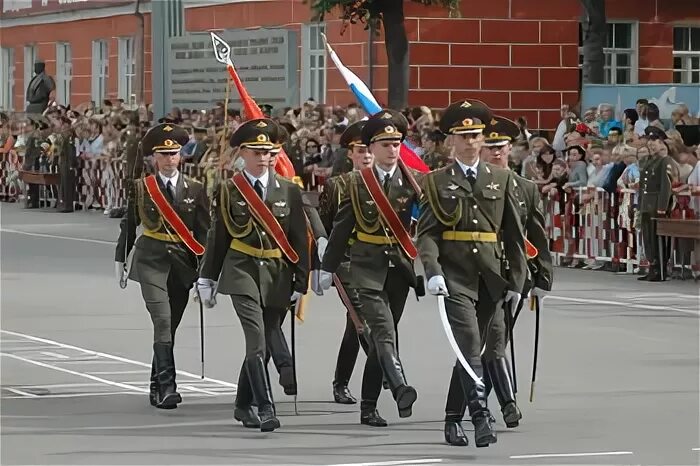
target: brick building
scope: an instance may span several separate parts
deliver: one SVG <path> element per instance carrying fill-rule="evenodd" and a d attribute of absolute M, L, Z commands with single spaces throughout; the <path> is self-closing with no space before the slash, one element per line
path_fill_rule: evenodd
<path fill-rule="evenodd" d="M 469 97 L 481 99 L 507 117 L 527 116 L 530 128 L 553 128 L 557 123 L 561 103 L 575 104 L 579 99 L 579 55 L 581 7 L 579 0 L 491 0 L 479 3 L 462 0 L 462 19 L 449 19 L 445 10 L 406 0 L 406 27 L 410 43 L 410 104 L 443 107 L 456 98 Z M 34 57 L 45 59 L 49 73 L 56 77 L 59 101 L 74 103 L 120 97 L 128 100 L 133 88 L 134 59 L 133 44 L 138 22 L 133 14 L 135 1 L 67 0 L 4 0 L 0 41 L 2 85 L 0 91 L 0 108 L 24 109 L 24 93 Z M 333 104 L 347 104 L 353 99 L 339 73 L 327 62 L 318 33 L 324 30 L 343 62 L 368 82 L 372 54 L 373 89 L 380 101 L 386 98 L 387 76 L 386 56 L 381 36 L 375 38 L 373 54 L 369 51 L 368 34 L 360 25 L 349 26 L 341 36 L 342 22 L 329 15 L 323 24 L 310 23 L 309 6 L 300 0 L 170 0 L 184 2 L 184 30 L 189 31 L 267 27 L 280 27 L 300 31 L 299 56 L 301 99 L 312 96 L 317 100 Z M 700 0 L 607 0 L 609 36 L 606 52 L 606 80 L 613 84 L 674 83 L 700 83 Z M 149 2 L 142 2 L 145 15 L 145 100 L 151 100 L 151 50 Z"/>

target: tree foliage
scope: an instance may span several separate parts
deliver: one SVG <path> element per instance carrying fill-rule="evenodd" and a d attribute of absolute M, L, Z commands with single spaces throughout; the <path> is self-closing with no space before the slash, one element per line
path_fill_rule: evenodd
<path fill-rule="evenodd" d="M 382 9 L 379 4 L 385 0 L 304 0 L 311 3 L 312 17 L 313 21 L 323 21 L 325 15 L 334 11 L 338 10 L 344 23 L 344 28 L 351 24 L 362 23 L 367 30 L 372 24 L 378 32 L 383 16 Z M 418 3 L 430 6 L 434 5 L 446 8 L 451 18 L 460 17 L 460 0 L 409 0 Z"/>

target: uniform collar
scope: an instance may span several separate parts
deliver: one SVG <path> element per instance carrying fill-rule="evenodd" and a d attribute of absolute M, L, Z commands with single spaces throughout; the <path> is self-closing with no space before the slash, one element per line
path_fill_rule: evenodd
<path fill-rule="evenodd" d="M 179 171 L 176 170 L 174 174 L 170 177 L 168 177 L 161 172 L 159 172 L 159 176 L 164 186 L 167 186 L 168 181 L 170 181 L 173 187 L 176 187 L 179 177 Z"/>
<path fill-rule="evenodd" d="M 470 168 L 473 172 L 475 177 L 477 176 L 478 172 L 478 167 L 480 160 L 481 159 L 477 159 L 476 163 L 472 164 L 474 165 L 469 165 L 465 164 L 455 157 L 455 160 L 459 166 L 462 170 L 465 176 L 467 176 L 467 172 Z"/>
<path fill-rule="evenodd" d="M 384 180 L 387 174 L 388 174 L 390 178 L 392 178 L 395 172 L 398 165 L 398 164 L 394 165 L 391 170 L 388 171 L 388 172 L 384 170 L 377 165 L 375 164 L 374 168 L 380 180 Z"/>
<path fill-rule="evenodd" d="M 269 178 L 270 171 L 269 168 L 266 172 L 259 177 L 255 177 L 246 170 L 244 170 L 244 172 L 246 176 L 252 185 L 255 186 L 255 181 L 260 181 L 263 186 L 263 187 L 267 187 Z"/>

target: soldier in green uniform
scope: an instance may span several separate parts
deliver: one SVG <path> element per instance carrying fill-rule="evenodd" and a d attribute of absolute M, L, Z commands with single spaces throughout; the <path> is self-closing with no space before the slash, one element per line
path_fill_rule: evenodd
<path fill-rule="evenodd" d="M 649 273 L 638 278 L 639 280 L 656 282 L 664 280 L 664 269 L 666 265 L 667 253 L 663 247 L 659 250 L 658 236 L 656 232 L 656 223 L 655 218 L 668 216 L 672 194 L 671 183 L 672 183 L 673 163 L 671 157 L 667 155 L 668 151 L 664 142 L 667 137 L 664 131 L 657 127 L 649 126 L 645 130 L 649 155 L 640 162 L 639 205 L 643 244 L 646 256 L 650 263 Z"/>
<path fill-rule="evenodd" d="M 333 384 L 333 393 L 336 404 L 355 404 L 356 400 L 349 391 L 348 384 L 355 365 L 360 346 L 369 354 L 369 345 L 367 335 L 369 331 L 362 323 L 354 321 L 351 312 L 356 312 L 361 306 L 357 291 L 350 287 L 351 273 L 350 257 L 346 254 L 345 260 L 335 272 L 338 277 L 348 298 L 351 307 L 346 314 L 346 326 L 339 350 Z M 379 414 L 376 408 L 377 401 L 381 390 L 382 372 L 375 354 L 373 359 L 367 359 L 363 375 L 360 423 L 376 427 L 383 427 L 388 424 Z M 327 230 L 331 231 L 340 205 L 349 195 L 349 183 L 352 178 L 351 171 L 331 178 L 326 181 L 320 200 L 320 213 Z M 366 121 L 359 121 L 349 126 L 341 136 L 340 145 L 348 150 L 348 158 L 351 162 L 353 171 L 358 171 L 372 166 L 374 157 L 362 140 L 362 130 Z M 357 327 L 358 323 L 361 327 L 359 334 Z M 318 252 L 323 256 L 324 249 Z"/>
<path fill-rule="evenodd" d="M 411 226 L 412 209 L 419 199 L 419 191 L 413 174 L 399 162 L 400 145 L 407 132 L 407 122 L 394 111 L 382 110 L 367 120 L 361 132 L 362 142 L 374 156 L 374 166 L 350 173 L 347 185 L 348 192 L 341 200 L 333 222 L 333 228 L 324 256 L 319 280 L 324 290 L 330 287 L 332 273 L 336 273 L 349 254 L 352 269 L 347 282 L 349 289 L 356 290 L 359 304 L 356 310 L 370 330 L 371 347 L 368 359 L 376 358 L 396 402 L 400 418 L 410 416 L 417 394 L 414 388 L 407 384 L 397 350 L 396 325 L 402 315 L 410 286 L 416 288 L 419 282 L 414 270 L 415 246 L 407 232 Z M 370 402 L 377 399 L 382 387 L 373 387 L 374 394 L 363 393 L 363 398 Z M 376 412 L 370 404 L 361 408 L 368 414 Z"/>
<path fill-rule="evenodd" d="M 435 130 L 425 135 L 424 137 L 431 145 L 430 149 L 423 156 L 423 160 L 431 171 L 439 169 L 451 163 L 450 150 L 444 146 L 444 143 L 446 136 L 438 130 Z"/>
<path fill-rule="evenodd" d="M 522 294 L 524 300 L 530 294 L 543 298 L 551 290 L 553 274 L 551 254 L 548 245 L 548 240 L 544 227 L 541 197 L 535 184 L 513 172 L 513 192 L 517 200 L 521 222 L 525 230 L 526 236 L 538 251 L 537 256 L 528 259 L 529 275 Z M 484 306 L 494 304 L 490 299 L 477 302 L 477 314 L 493 313 L 493 317 L 485 338 L 485 349 L 482 356 L 487 396 L 492 387 L 495 391 L 507 428 L 517 427 L 522 416 L 517 406 L 510 372 L 505 352 L 505 347 L 509 337 L 507 324 L 514 324 L 511 319 L 506 317 L 504 308 L 484 309 Z M 485 139 L 480 155 L 481 160 L 507 170 L 512 143 L 519 134 L 519 127 L 513 122 L 505 118 L 496 116 L 486 126 L 484 131 Z M 457 370 L 453 370 L 446 408 L 446 415 L 457 412 L 465 413 L 466 406 Z M 451 445 L 466 446 L 466 438 L 461 436 L 459 430 L 449 430 L 457 435 L 445 439 Z"/>
<path fill-rule="evenodd" d="M 40 171 L 40 162 L 45 150 L 42 146 L 47 143 L 47 138 L 50 132 L 50 126 L 47 120 L 42 116 L 30 116 L 28 119 L 34 128 L 27 138 L 25 145 L 25 149 L 24 160 L 22 168 L 25 171 Z M 26 183 L 25 208 L 31 209 L 40 207 L 40 187 L 38 184 Z"/>
<path fill-rule="evenodd" d="M 483 379 L 484 373 L 481 356 L 482 341 L 495 310 L 503 302 L 511 305 L 519 301 L 527 273 L 522 227 L 519 218 L 518 201 L 514 192 L 513 175 L 509 170 L 496 167 L 480 160 L 480 151 L 484 140 L 483 129 L 492 116 L 490 111 L 482 102 L 465 100 L 454 103 L 447 108 L 440 123 L 440 129 L 453 139 L 455 162 L 426 176 L 424 183 L 425 191 L 418 226 L 418 244 L 422 261 L 429 279 L 427 289 L 432 294 L 445 296 L 445 307 L 449 323 L 460 351 L 478 379 Z M 472 378 L 461 364 L 457 363 L 456 369 L 475 430 L 476 447 L 485 447 L 497 440 L 491 423 L 484 386 Z M 446 413 L 445 436 L 448 443 L 466 445 L 467 441 L 461 425 L 461 408 Z"/>
<path fill-rule="evenodd" d="M 55 153 L 58 153 L 60 181 L 56 206 L 59 212 L 67 213 L 74 211 L 74 195 L 76 191 L 75 176 L 75 169 L 77 165 L 76 151 L 74 143 L 75 138 L 75 134 L 72 128 L 70 119 L 64 116 L 60 116 L 61 127 L 60 131 L 56 136 L 56 140 L 54 144 L 56 148 Z"/>
<path fill-rule="evenodd" d="M 179 173 L 180 149 L 188 141 L 188 134 L 184 129 L 173 124 L 160 124 L 150 129 L 144 136 L 141 142 L 144 155 L 153 155 L 157 170 L 156 174 L 135 181 L 134 197 L 128 200 L 127 214 L 123 217 L 115 255 L 117 278 L 125 285 L 125 274 L 132 280 L 140 283 L 141 292 L 154 327 L 152 372 L 149 397 L 152 405 L 164 409 L 176 408 L 182 399 L 176 388 L 176 375 L 173 349 L 177 327 L 180 323 L 189 298 L 189 292 L 198 277 L 198 249 L 205 241 L 209 225 L 209 207 L 204 186 L 199 182 Z M 136 239 L 137 225 L 143 225 L 143 233 Z M 186 228 L 179 228 L 178 219 Z"/>
<path fill-rule="evenodd" d="M 277 175 L 269 169 L 270 150 L 275 149 L 276 123 L 268 119 L 254 119 L 242 124 L 231 137 L 230 145 L 238 149 L 238 155 L 244 162 L 243 170 L 221 184 L 215 192 L 212 225 L 207 240 L 207 247 L 198 282 L 198 290 L 204 303 L 211 307 L 214 291 L 230 295 L 245 334 L 246 354 L 239 376 L 234 418 L 242 422 L 245 427 L 258 428 L 265 433 L 279 427 L 265 364 L 266 348 L 264 314 L 267 309 L 283 309 L 306 293 L 308 285 L 309 263 L 306 228 L 301 191 L 296 184 Z M 252 409 L 253 401 L 258 407 L 257 415 Z"/>

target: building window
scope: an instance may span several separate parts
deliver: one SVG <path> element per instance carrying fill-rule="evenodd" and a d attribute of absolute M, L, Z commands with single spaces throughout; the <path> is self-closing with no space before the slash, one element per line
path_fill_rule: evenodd
<path fill-rule="evenodd" d="M 119 38 L 119 68 L 118 97 L 122 99 L 128 104 L 132 103 L 133 90 L 135 70 L 134 39 L 131 37 Z"/>
<path fill-rule="evenodd" d="M 58 103 L 65 105 L 69 105 L 71 96 L 72 60 L 72 55 L 70 43 L 62 43 L 58 42 L 56 46 L 56 99 Z"/>
<path fill-rule="evenodd" d="M 95 103 L 96 107 L 101 107 L 106 95 L 106 91 L 108 72 L 108 48 L 107 41 L 103 40 L 94 40 L 92 44 L 92 99 Z"/>
<path fill-rule="evenodd" d="M 305 100 L 312 97 L 316 102 L 321 103 L 325 102 L 326 92 L 326 53 L 324 43 L 321 34 L 325 32 L 325 24 L 317 23 L 307 24 L 302 26 L 302 62 L 301 71 L 302 75 L 301 98 Z"/>
<path fill-rule="evenodd" d="M 14 88 L 14 72 L 15 68 L 14 63 L 14 48 L 0 48 L 0 76 L 5 76 L 9 79 L 0 80 L 2 83 L 0 86 L 0 109 L 7 110 L 13 110 Z"/>
<path fill-rule="evenodd" d="M 683 26 L 681 27 L 674 27 L 673 60 L 674 68 L 673 79 L 674 83 L 696 84 L 700 83 L 700 26 L 696 27 L 691 27 Z"/>
<path fill-rule="evenodd" d="M 637 23 L 631 22 L 611 22 L 607 24 L 607 42 L 604 48 L 605 61 L 604 84 L 636 84 L 638 79 L 638 30 Z M 580 23 L 579 25 L 579 66 L 582 67 L 583 63 L 583 31 Z"/>
<path fill-rule="evenodd" d="M 25 92 L 31 80 L 34 75 L 34 64 L 37 58 L 37 47 L 34 45 L 24 45 L 24 84 Z"/>

